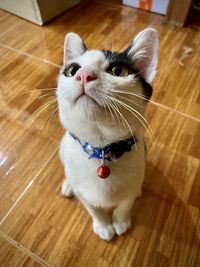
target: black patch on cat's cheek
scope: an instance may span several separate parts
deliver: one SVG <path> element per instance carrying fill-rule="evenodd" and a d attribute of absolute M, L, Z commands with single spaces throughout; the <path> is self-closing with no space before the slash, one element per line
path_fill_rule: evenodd
<path fill-rule="evenodd" d="M 145 97 L 147 101 L 151 98 L 153 91 L 153 90 L 152 86 L 148 83 L 146 81 L 140 74 L 137 74 L 137 76 L 139 80 L 142 85 L 143 90 L 143 94 Z"/>
<path fill-rule="evenodd" d="M 130 72 L 130 74 L 132 73 L 133 75 L 137 77 L 142 86 L 143 90 L 143 94 L 147 101 L 151 98 L 153 90 L 152 86 L 148 83 L 146 81 L 138 71 L 134 68 L 134 64 L 130 58 L 128 56 L 128 52 L 131 47 L 127 48 L 124 52 L 113 52 L 109 50 L 101 50 L 103 53 L 107 61 L 111 64 L 115 63 L 125 65 L 127 66 Z"/>

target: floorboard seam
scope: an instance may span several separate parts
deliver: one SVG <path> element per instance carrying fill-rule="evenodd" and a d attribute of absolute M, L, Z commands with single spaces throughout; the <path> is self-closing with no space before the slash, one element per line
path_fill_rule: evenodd
<path fill-rule="evenodd" d="M 57 147 L 56 149 L 46 162 L 36 174 L 34 177 L 28 184 L 24 190 L 20 195 L 13 205 L 8 211 L 5 216 L 4 216 L 0 222 L 0 226 L 4 223 L 7 218 L 17 205 L 19 202 L 21 200 L 28 190 L 36 180 L 37 178 L 40 174 L 45 168 L 51 160 L 55 155 L 57 151 Z M 6 234 L 0 230 L 0 237 L 7 241 L 18 249 L 38 262 L 44 266 L 52 267 L 49 264 L 36 255 L 19 243 Z"/>
<path fill-rule="evenodd" d="M 41 258 L 36 255 L 33 253 L 28 249 L 16 241 L 6 234 L 1 231 L 0 232 L 0 237 L 4 239 L 4 240 L 8 242 L 16 248 L 25 254 L 33 259 L 39 263 L 43 266 L 47 267 L 51 267 L 51 265 L 49 264 Z"/>
<path fill-rule="evenodd" d="M 8 30 L 1 33 L 0 36 L 1 37 L 5 35 L 13 29 L 13 27 L 10 27 Z"/>
<path fill-rule="evenodd" d="M 23 197 L 35 181 L 51 160 L 55 155 L 57 151 L 57 147 L 56 149 L 46 162 L 40 169 L 33 178 L 28 184 L 24 190 L 20 195 L 12 206 L 1 220 L 0 223 L 0 228 L 1 226 L 7 218 L 17 205 L 19 202 Z"/>
<path fill-rule="evenodd" d="M 164 109 L 168 110 L 184 117 L 188 119 L 193 120 L 197 122 L 200 122 L 200 119 L 199 119 L 196 117 L 189 115 L 185 113 L 172 108 L 166 105 L 162 104 L 158 102 L 152 101 L 151 99 L 151 103 L 156 106 L 162 107 Z"/>
<path fill-rule="evenodd" d="M 61 66 L 52 62 L 48 60 L 44 59 L 41 58 L 30 54 L 14 48 L 4 44 L 0 43 L 0 46 L 4 48 L 8 49 L 22 55 L 29 57 L 42 62 L 45 63 L 46 63 L 55 67 L 60 68 L 61 68 Z"/>

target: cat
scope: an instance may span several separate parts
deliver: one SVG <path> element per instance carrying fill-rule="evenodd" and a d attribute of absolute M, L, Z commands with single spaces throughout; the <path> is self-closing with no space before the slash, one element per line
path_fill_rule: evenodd
<path fill-rule="evenodd" d="M 64 47 L 64 63 L 58 78 L 57 95 L 60 121 L 66 131 L 60 145 L 60 158 L 63 163 L 66 177 L 62 186 L 62 194 L 67 197 L 76 196 L 83 204 L 92 218 L 94 232 L 102 239 L 109 241 L 116 235 L 123 235 L 131 226 L 131 210 L 135 199 L 141 195 L 141 188 L 144 180 L 145 160 L 144 138 L 142 129 L 146 124 L 144 117 L 145 110 L 152 93 L 152 83 L 156 75 L 158 54 L 158 32 L 152 28 L 147 28 L 140 32 L 133 40 L 129 47 L 121 52 L 114 52 L 107 50 L 88 50 L 80 36 L 74 33 L 68 33 L 65 38 Z M 112 214 L 107 211 L 112 207 Z"/>

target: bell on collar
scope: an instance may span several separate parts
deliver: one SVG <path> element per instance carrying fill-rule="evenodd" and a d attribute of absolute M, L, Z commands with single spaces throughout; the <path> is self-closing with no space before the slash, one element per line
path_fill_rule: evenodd
<path fill-rule="evenodd" d="M 99 167 L 98 166 L 97 172 L 98 176 L 103 179 L 109 178 L 108 177 L 110 174 L 110 168 L 107 166 L 103 166 L 103 165 Z"/>
<path fill-rule="evenodd" d="M 102 164 L 99 168 L 98 166 L 97 172 L 98 176 L 103 179 L 109 178 L 108 177 L 110 174 L 110 168 L 107 166 L 105 166 L 105 161 L 104 150 L 102 150 L 101 157 Z"/>

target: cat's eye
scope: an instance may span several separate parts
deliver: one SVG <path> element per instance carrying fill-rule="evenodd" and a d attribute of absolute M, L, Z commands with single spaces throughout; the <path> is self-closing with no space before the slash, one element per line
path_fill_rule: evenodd
<path fill-rule="evenodd" d="M 69 65 L 64 71 L 64 75 L 67 77 L 71 77 L 74 76 L 80 67 L 78 64 L 73 64 Z"/>
<path fill-rule="evenodd" d="M 123 77 L 124 77 L 128 76 L 129 72 L 129 71 L 128 67 L 121 65 L 115 65 L 108 69 L 108 73 L 109 73 L 114 76 Z"/>

